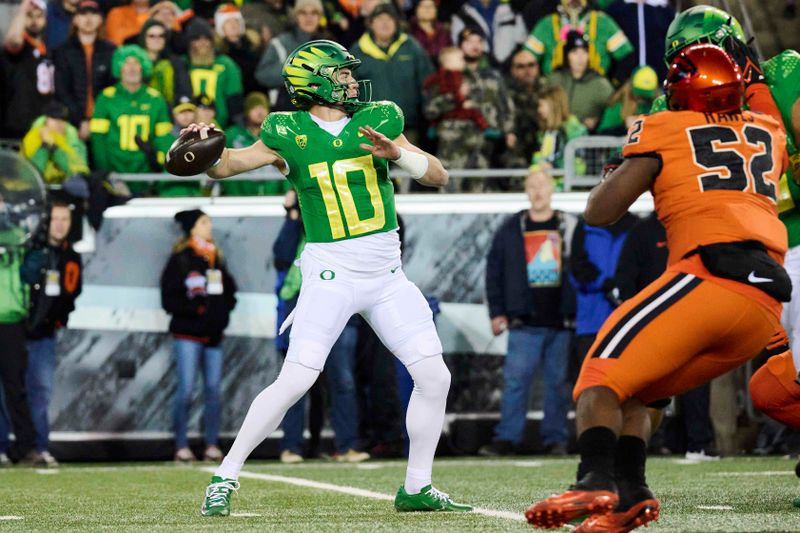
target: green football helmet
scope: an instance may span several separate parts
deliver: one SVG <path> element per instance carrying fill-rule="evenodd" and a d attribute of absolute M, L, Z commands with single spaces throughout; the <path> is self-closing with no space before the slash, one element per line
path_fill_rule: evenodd
<path fill-rule="evenodd" d="M 728 36 L 732 36 L 745 43 L 744 32 L 741 25 L 733 16 L 722 10 L 715 7 L 704 5 L 698 5 L 681 12 L 673 20 L 668 28 L 665 43 L 665 61 L 668 65 L 674 56 L 685 47 L 694 43 L 709 43 L 721 46 Z"/>
<path fill-rule="evenodd" d="M 309 109 L 313 104 L 326 105 L 340 105 L 348 112 L 352 112 L 360 106 L 369 101 L 371 86 L 368 79 L 359 81 L 359 94 L 355 97 L 348 97 L 348 85 L 338 81 L 338 71 L 344 68 L 355 70 L 362 62 L 353 56 L 346 48 L 335 42 L 328 40 L 314 40 L 301 45 L 288 56 L 283 66 L 282 73 L 292 104 L 299 109 Z"/>

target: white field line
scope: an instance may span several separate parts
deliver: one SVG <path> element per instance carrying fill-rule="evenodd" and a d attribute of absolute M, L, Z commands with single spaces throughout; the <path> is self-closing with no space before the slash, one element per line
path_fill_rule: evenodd
<path fill-rule="evenodd" d="M 736 477 L 759 476 L 794 476 L 795 474 L 794 470 L 787 470 L 783 471 L 762 471 L 740 472 L 720 472 L 708 474 L 713 476 L 728 477 Z"/>
<path fill-rule="evenodd" d="M 725 511 L 732 510 L 735 508 L 733 506 L 723 505 L 698 505 L 697 508 L 703 510 L 721 510 Z"/>
<path fill-rule="evenodd" d="M 336 492 L 349 495 L 362 497 L 385 501 L 394 501 L 394 496 L 358 488 L 314 481 L 301 478 L 249 472 L 240 472 L 240 478 L 246 478 L 285 483 L 292 485 Z M 476 507 L 473 512 L 482 515 L 496 518 L 500 518 L 517 521 L 525 521 L 524 516 L 520 513 L 480 508 Z M 216 469 L 209 467 L 201 470 L 213 473 Z"/>
<path fill-rule="evenodd" d="M 19 516 L 11 515 L 8 515 L 4 516 L 0 516 L 0 521 L 20 520 L 21 520 L 25 517 Z"/>

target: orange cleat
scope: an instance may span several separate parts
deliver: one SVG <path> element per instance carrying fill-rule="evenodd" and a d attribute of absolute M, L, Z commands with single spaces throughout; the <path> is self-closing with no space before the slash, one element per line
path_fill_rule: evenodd
<path fill-rule="evenodd" d="M 525 513 L 527 521 L 535 527 L 547 529 L 556 528 L 573 521 L 589 515 L 603 515 L 610 512 L 615 508 L 619 501 L 618 495 L 614 492 L 606 490 L 589 490 L 571 489 L 561 494 L 551 496 L 544 500 L 530 506 Z"/>
<path fill-rule="evenodd" d="M 656 499 L 648 499 L 639 502 L 632 506 L 627 511 L 613 512 L 607 514 L 590 516 L 575 529 L 574 528 L 573 533 L 627 533 L 641 526 L 647 526 L 647 524 L 658 519 L 660 508 L 660 502 Z"/>

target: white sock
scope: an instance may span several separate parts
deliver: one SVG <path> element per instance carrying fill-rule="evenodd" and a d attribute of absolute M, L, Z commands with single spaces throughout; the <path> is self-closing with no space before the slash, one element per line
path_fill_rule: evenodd
<path fill-rule="evenodd" d="M 407 367 L 414 381 L 414 387 L 407 411 L 406 422 L 409 439 L 409 457 L 404 489 L 409 494 L 415 494 L 431 483 L 433 460 L 444 422 L 446 401 L 450 383 L 450 374 L 441 355 L 421 360 Z"/>
<path fill-rule="evenodd" d="M 303 396 L 318 378 L 320 372 L 289 361 L 285 361 L 277 380 L 256 396 L 251 405 L 234 442 L 227 455 L 214 474 L 229 479 L 237 479 L 242 466 L 252 451 L 278 427 L 288 409 Z"/>

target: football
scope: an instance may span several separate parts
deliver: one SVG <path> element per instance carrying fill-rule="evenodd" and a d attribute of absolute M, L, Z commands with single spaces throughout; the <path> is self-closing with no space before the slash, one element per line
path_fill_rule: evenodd
<path fill-rule="evenodd" d="M 170 173 L 177 176 L 193 176 L 203 173 L 219 159 L 225 147 L 226 141 L 225 134 L 221 130 L 211 127 L 207 127 L 197 131 L 189 131 L 180 136 L 171 146 L 166 156 L 166 170 Z"/>

